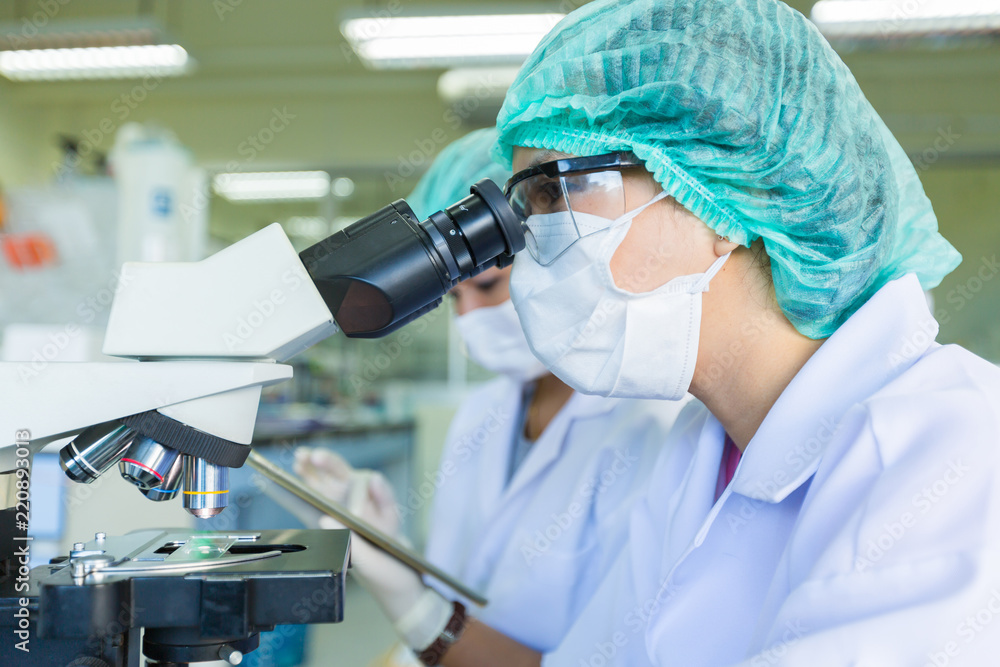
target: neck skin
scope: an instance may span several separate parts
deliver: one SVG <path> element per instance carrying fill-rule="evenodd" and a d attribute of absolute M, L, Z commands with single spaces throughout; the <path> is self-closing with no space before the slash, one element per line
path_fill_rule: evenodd
<path fill-rule="evenodd" d="M 750 249 L 739 247 L 712 281 L 710 290 L 703 295 L 703 307 L 697 363 L 690 390 L 719 420 L 736 446 L 744 451 L 775 402 L 791 381 L 824 341 L 810 339 L 799 333 L 782 313 L 774 298 L 773 288 L 763 276 Z"/>
<path fill-rule="evenodd" d="M 574 390 L 552 374 L 546 374 L 537 380 L 535 391 L 527 408 L 528 413 L 525 425 L 525 436 L 530 440 L 537 440 L 545 429 L 555 416 L 569 400 Z"/>

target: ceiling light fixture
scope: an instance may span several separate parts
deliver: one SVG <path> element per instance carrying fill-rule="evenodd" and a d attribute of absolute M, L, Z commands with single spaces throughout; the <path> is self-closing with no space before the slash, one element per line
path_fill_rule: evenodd
<path fill-rule="evenodd" d="M 147 76 L 177 76 L 191 71 L 194 63 L 185 49 L 169 37 L 154 18 L 114 20 L 49 21 L 45 26 L 8 25 L 0 27 L 0 74 L 14 81 L 41 81 L 140 78 Z"/>
<path fill-rule="evenodd" d="M 811 9 L 811 18 L 825 36 L 831 39 L 912 37 L 1000 32 L 1000 1 L 996 0 L 820 0 Z"/>
<path fill-rule="evenodd" d="M 365 64 L 375 69 L 409 69 L 423 67 L 520 64 L 564 15 L 559 13 L 524 13 L 440 16 L 419 16 L 347 19 L 341 25 L 342 33 Z"/>
<path fill-rule="evenodd" d="M 213 179 L 213 187 L 216 193 L 230 201 L 242 203 L 247 202 L 292 201 L 312 200 L 324 198 L 330 191 L 331 184 L 329 172 L 321 171 L 293 171 L 287 172 L 227 173 L 217 174 Z"/>
<path fill-rule="evenodd" d="M 148 75 L 171 76 L 182 74 L 187 70 L 189 60 L 187 52 L 180 45 L 148 45 L 144 46 L 130 46 L 0 51 L 0 73 L 14 81 L 140 78 Z"/>

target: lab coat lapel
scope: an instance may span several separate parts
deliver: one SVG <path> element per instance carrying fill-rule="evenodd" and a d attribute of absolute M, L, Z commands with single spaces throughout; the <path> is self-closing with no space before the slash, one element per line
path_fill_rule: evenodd
<path fill-rule="evenodd" d="M 659 462 L 651 477 L 655 482 L 646 498 L 638 504 L 631 518 L 630 535 L 636 591 L 658 591 L 657 596 L 662 595 L 663 576 L 691 545 L 712 507 L 724 440 L 724 431 L 720 423 L 705 410 L 705 415 L 699 438 L 693 451 L 682 451 L 678 448 L 669 449 L 669 459 Z M 672 478 L 671 472 L 682 471 L 686 471 L 681 479 Z M 649 558 L 651 554 L 662 553 L 662 559 Z"/>
<path fill-rule="evenodd" d="M 478 516 L 483 517 L 482 530 L 488 530 L 492 517 L 502 506 L 502 499 L 504 495 L 505 472 L 509 464 L 512 448 L 517 431 L 521 426 L 521 409 L 522 395 L 521 386 L 517 383 L 511 382 L 510 389 L 504 393 L 504 399 L 497 404 L 495 413 L 508 416 L 488 438 L 482 448 L 481 455 L 483 463 L 479 468 L 478 499 L 479 511 Z M 487 409 L 483 419 L 484 423 L 488 420 L 489 409 L 494 406 L 483 406 Z"/>
<path fill-rule="evenodd" d="M 552 420 L 531 448 L 524 460 L 514 474 L 502 495 L 502 503 L 513 497 L 545 471 L 562 453 L 570 430 L 578 420 L 589 418 L 604 414 L 611 410 L 618 400 L 581 394 L 574 392 L 568 401 Z M 517 435 L 515 431 L 511 436 L 511 448 Z"/>
<path fill-rule="evenodd" d="M 616 399 L 606 399 L 574 393 L 537 440 L 505 489 L 500 493 L 489 514 L 485 514 L 481 533 L 478 537 L 473 557 L 468 561 L 475 564 L 468 572 L 469 580 L 480 582 L 488 581 L 494 569 L 494 564 L 502 555 L 510 532 L 503 530 L 494 530 L 496 526 L 509 519 L 506 513 L 522 511 L 523 505 L 515 500 L 518 495 L 533 487 L 532 483 L 547 472 L 562 453 L 570 429 L 577 420 L 605 413 L 615 404 Z M 507 434 L 510 445 L 505 449 L 506 457 L 501 464 L 509 466 L 510 454 L 517 434 L 516 429 L 522 428 L 522 421 L 518 420 L 516 428 Z M 502 479 L 501 475 L 493 475 L 497 479 Z"/>
<path fill-rule="evenodd" d="M 715 494 L 725 437 L 725 432 L 718 420 L 709 415 L 702 430 L 692 463 L 680 488 L 674 491 L 668 502 L 669 511 L 666 521 L 667 533 L 664 548 L 664 565 L 669 565 L 679 560 L 692 543 L 700 544 L 704 531 L 706 519 L 715 503 Z"/>

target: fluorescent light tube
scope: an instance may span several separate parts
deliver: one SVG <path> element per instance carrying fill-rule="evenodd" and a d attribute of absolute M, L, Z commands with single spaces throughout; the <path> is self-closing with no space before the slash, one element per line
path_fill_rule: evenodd
<path fill-rule="evenodd" d="M 299 171 L 293 172 L 222 173 L 215 176 L 213 180 L 213 188 L 221 196 L 233 202 L 287 201 L 321 199 L 330 192 L 330 175 L 323 171 Z"/>
<path fill-rule="evenodd" d="M 167 76 L 179 75 L 187 71 L 189 60 L 187 52 L 180 46 L 175 44 L 145 45 L 16 50 L 0 51 L 0 73 L 12 80 L 19 81 L 134 78 L 150 75 Z"/>
<path fill-rule="evenodd" d="M 502 102 L 506 92 L 513 83 L 520 68 L 516 67 L 480 67 L 476 68 L 459 68 L 448 70 L 438 79 L 437 90 L 440 97 L 450 104 L 475 97 L 483 101 Z"/>
<path fill-rule="evenodd" d="M 821 0 L 812 7 L 811 18 L 827 38 L 878 38 L 902 36 L 947 35 L 961 33 L 1000 32 L 1000 0 Z"/>
<path fill-rule="evenodd" d="M 449 16 L 422 16 L 348 19 L 341 24 L 342 33 L 363 62 L 374 68 L 446 67 L 481 64 L 519 64 L 529 55 L 541 40 L 565 15 L 557 13 Z"/>

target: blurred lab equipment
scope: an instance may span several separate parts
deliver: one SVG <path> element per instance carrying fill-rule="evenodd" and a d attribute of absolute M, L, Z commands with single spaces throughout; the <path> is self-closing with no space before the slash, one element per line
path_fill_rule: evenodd
<path fill-rule="evenodd" d="M 110 156 L 112 173 L 118 186 L 119 223 L 117 237 L 117 264 L 132 261 L 194 261 L 203 257 L 207 235 L 207 180 L 204 171 L 195 167 L 192 155 L 168 130 L 156 126 L 127 123 L 118 132 Z"/>

